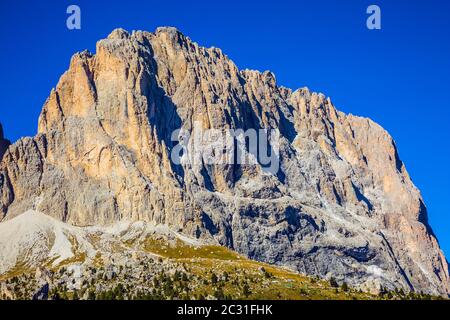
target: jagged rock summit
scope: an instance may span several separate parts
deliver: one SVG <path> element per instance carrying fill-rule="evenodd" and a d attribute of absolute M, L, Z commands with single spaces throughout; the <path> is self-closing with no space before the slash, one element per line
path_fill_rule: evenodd
<path fill-rule="evenodd" d="M 167 225 L 177 231 L 204 241 L 227 246 L 253 259 L 289 267 L 301 272 L 326 278 L 332 277 L 363 289 L 398 288 L 445 295 L 450 292 L 448 266 L 427 220 L 427 211 L 419 191 L 413 184 L 399 156 L 394 141 L 386 131 L 371 120 L 339 112 L 328 98 L 304 88 L 295 91 L 278 86 L 272 73 L 238 69 L 220 49 L 201 47 L 174 28 L 158 28 L 154 33 L 138 31 L 131 34 L 119 28 L 97 43 L 95 55 L 88 52 L 77 53 L 43 107 L 36 137 L 22 139 L 9 147 L 0 165 L 0 215 L 2 220 L 9 220 L 29 210 L 35 210 L 76 226 L 105 225 L 121 220 L 144 221 Z M 192 131 L 197 121 L 205 129 L 279 129 L 279 170 L 277 174 L 266 173 L 259 165 L 191 163 L 174 164 L 169 157 L 177 143 L 170 138 L 175 129 Z M 201 147 L 206 148 L 211 144 L 206 142 Z"/>
<path fill-rule="evenodd" d="M 1 160 L 3 156 L 10 144 L 10 141 L 4 138 L 3 128 L 1 122 L 0 125 L 0 160 Z"/>

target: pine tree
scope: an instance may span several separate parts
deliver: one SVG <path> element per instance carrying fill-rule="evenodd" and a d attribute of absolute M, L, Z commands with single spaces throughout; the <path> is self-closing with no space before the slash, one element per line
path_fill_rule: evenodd
<path fill-rule="evenodd" d="M 338 288 L 339 286 L 337 282 L 334 278 L 335 277 L 331 277 L 329 281 L 330 285 L 334 288 Z"/>
<path fill-rule="evenodd" d="M 225 296 L 223 290 L 220 288 L 219 288 L 215 291 L 214 295 L 216 299 L 220 300 L 224 300 Z"/>
<path fill-rule="evenodd" d="M 94 290 L 90 290 L 88 294 L 88 295 L 87 299 L 90 300 L 96 300 L 96 295 Z"/>
<path fill-rule="evenodd" d="M 211 278 L 211 282 L 214 286 L 218 281 L 218 279 L 215 273 L 212 273 Z"/>
<path fill-rule="evenodd" d="M 244 283 L 243 290 L 243 294 L 245 297 L 249 297 L 251 293 L 250 288 L 247 283 L 245 285 Z"/>

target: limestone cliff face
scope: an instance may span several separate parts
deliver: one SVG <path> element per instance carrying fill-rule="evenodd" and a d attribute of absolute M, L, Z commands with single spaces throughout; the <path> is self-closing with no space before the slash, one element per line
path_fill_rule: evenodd
<path fill-rule="evenodd" d="M 4 138 L 3 129 L 3 128 L 0 122 L 0 160 L 1 160 L 3 156 L 10 144 L 10 142 Z"/>
<path fill-rule="evenodd" d="M 85 52 L 74 55 L 68 71 L 64 74 L 44 105 L 39 121 L 38 134 L 32 138 L 25 138 L 10 146 L 0 165 L 0 212 L 2 219 L 9 219 L 31 208 L 75 225 L 107 224 L 121 219 L 140 220 L 167 224 L 175 229 L 208 241 L 220 243 L 254 259 L 295 268 L 300 272 L 338 279 L 366 289 L 383 287 L 447 294 L 450 289 L 447 263 L 427 222 L 427 211 L 419 191 L 413 184 L 399 156 L 394 142 L 387 132 L 369 119 L 344 114 L 336 110 L 330 99 L 304 88 L 295 91 L 277 86 L 273 73 L 237 69 L 233 62 L 218 49 L 201 47 L 173 28 L 159 28 L 153 33 L 139 31 L 132 34 L 120 29 L 114 31 L 105 39 L 98 42 L 95 55 Z M 197 121 L 205 128 L 225 129 L 276 128 L 281 132 L 279 157 L 281 169 L 278 174 L 268 174 L 258 165 L 173 164 L 169 154 L 176 145 L 171 140 L 172 131 L 181 128 L 190 133 Z"/>

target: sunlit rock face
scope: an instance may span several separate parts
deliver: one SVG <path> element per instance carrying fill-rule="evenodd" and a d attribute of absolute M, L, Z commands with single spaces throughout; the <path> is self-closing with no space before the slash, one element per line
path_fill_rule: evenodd
<path fill-rule="evenodd" d="M 32 209 L 77 226 L 104 225 L 121 220 L 144 221 L 167 224 L 173 229 L 202 240 L 227 246 L 254 259 L 292 268 L 304 273 L 337 279 L 367 290 L 400 288 L 438 294 L 449 294 L 448 266 L 427 220 L 427 211 L 419 191 L 413 184 L 399 156 L 394 141 L 384 129 L 369 119 L 345 114 L 337 110 L 329 98 L 304 88 L 293 90 L 278 86 L 273 73 L 239 69 L 220 49 L 201 47 L 174 28 L 160 28 L 153 32 L 127 32 L 119 28 L 97 43 L 96 54 L 85 52 L 75 54 L 55 89 L 51 91 L 41 113 L 36 137 L 20 139 L 7 150 L 0 165 L 0 215 L 4 221 Z M 204 129 L 279 129 L 279 170 L 269 174 L 259 165 L 188 163 L 176 164 L 171 161 L 171 154 L 177 143 L 171 140 L 172 132 L 180 128 L 191 134 L 197 122 Z"/>

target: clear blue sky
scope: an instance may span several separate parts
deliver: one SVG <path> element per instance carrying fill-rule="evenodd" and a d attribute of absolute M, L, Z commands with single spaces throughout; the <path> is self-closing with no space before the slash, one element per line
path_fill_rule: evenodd
<path fill-rule="evenodd" d="M 429 211 L 430 222 L 445 252 L 450 256 L 450 96 L 450 1 L 442 0 L 394 0 L 348 1 L 338 0 L 282 1 L 150 1 L 125 0 L 121 1 L 32 1 L 17 0 L 0 3 L 0 94 L 0 121 L 4 126 L 6 135 L 13 141 L 22 136 L 35 134 L 40 110 L 51 89 L 68 66 L 72 53 L 86 49 L 94 52 L 96 41 L 107 36 L 116 27 L 154 31 L 156 27 L 164 25 L 175 26 L 201 45 L 220 47 L 240 68 L 269 69 L 275 73 L 279 84 L 294 88 L 305 86 L 328 95 L 340 110 L 372 118 L 390 132 L 396 141 L 402 158 L 415 184 L 421 189 Z M 82 30 L 72 32 L 66 28 L 66 9 L 69 4 L 79 4 L 82 14 Z M 366 7 L 371 4 L 378 4 L 382 11 L 382 31 L 371 31 L 366 28 Z"/>

